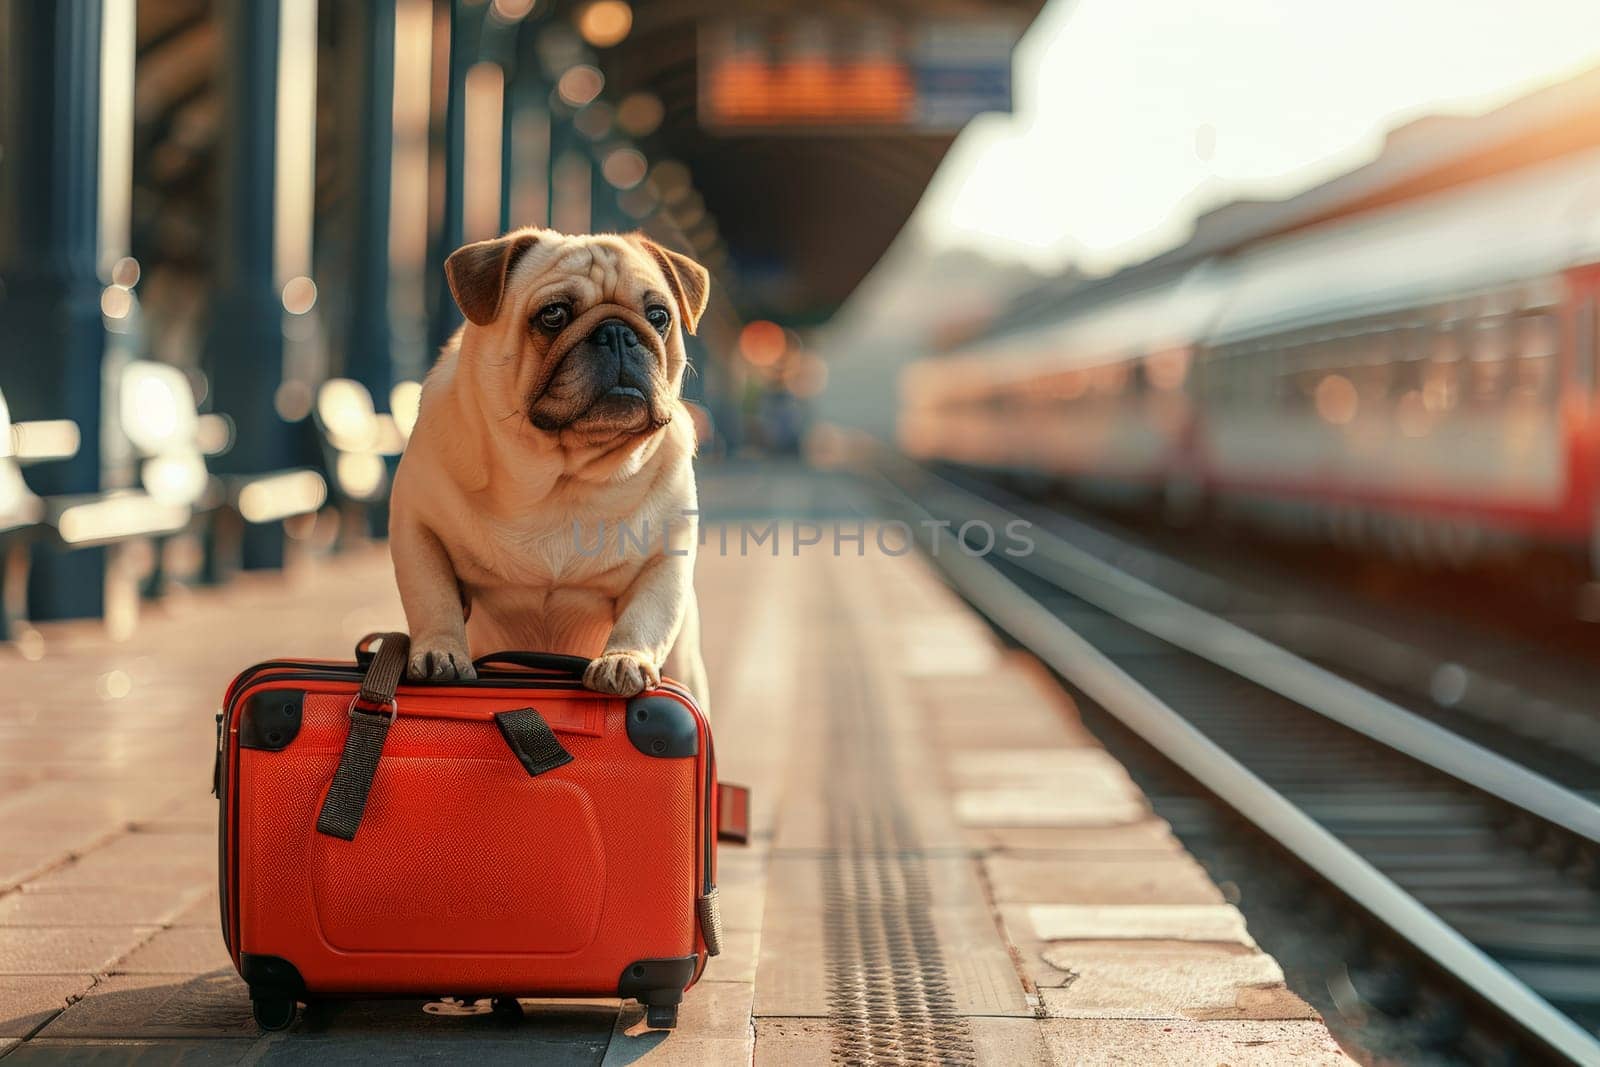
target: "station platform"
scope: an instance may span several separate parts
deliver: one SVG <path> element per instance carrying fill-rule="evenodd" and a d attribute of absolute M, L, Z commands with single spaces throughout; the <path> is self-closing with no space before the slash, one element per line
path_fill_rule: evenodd
<path fill-rule="evenodd" d="M 743 552 L 710 536 L 698 570 L 721 776 L 754 787 L 753 843 L 723 849 L 720 867 L 728 947 L 685 1000 L 677 1032 L 641 1034 L 639 1012 L 612 1001 L 526 1001 L 521 1021 L 453 1001 L 329 1001 L 281 1034 L 259 1035 L 216 928 L 215 803 L 209 793 L 215 703 L 237 668 L 271 656 L 345 656 L 359 635 L 402 624 L 384 549 L 372 548 L 172 600 L 144 619 L 131 639 L 113 644 L 98 623 L 48 627 L 41 647 L 0 651 L 0 1054 L 7 1062 L 278 1063 L 472 1061 L 601 1064 L 967 1063 L 972 1064 L 1332 1064 L 1349 1062 L 1312 1009 L 1285 987 L 1279 966 L 1253 943 L 1243 919 L 1156 816 L 1125 772 L 1080 724 L 1069 696 L 1026 654 L 1005 649 L 920 556 L 882 554 L 869 531 L 862 556 L 853 543 Z"/>

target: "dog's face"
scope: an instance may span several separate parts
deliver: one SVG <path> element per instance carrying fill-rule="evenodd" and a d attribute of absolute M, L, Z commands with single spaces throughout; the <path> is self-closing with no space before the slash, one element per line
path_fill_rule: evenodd
<path fill-rule="evenodd" d="M 452 292 L 468 321 L 467 331 L 480 331 L 475 344 L 463 347 L 463 357 L 476 360 L 475 374 L 486 412 L 538 432 L 589 445 L 652 433 L 667 425 L 676 409 L 686 361 L 683 332 L 693 333 L 707 300 L 709 276 L 701 265 L 638 234 L 570 236 L 547 230 L 527 229 L 461 248 L 450 256 L 445 266 Z"/>

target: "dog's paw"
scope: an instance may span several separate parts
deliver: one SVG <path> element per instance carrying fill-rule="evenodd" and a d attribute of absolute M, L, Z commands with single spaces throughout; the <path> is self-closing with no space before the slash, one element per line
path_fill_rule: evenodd
<path fill-rule="evenodd" d="M 434 642 L 413 642 L 407 669 L 408 678 L 415 681 L 468 680 L 476 678 L 476 672 L 469 654 L 464 645 L 447 641 Z"/>
<path fill-rule="evenodd" d="M 645 653 L 634 651 L 617 651 L 606 653 L 592 660 L 584 675 L 584 686 L 596 691 L 619 696 L 631 697 L 660 683 L 660 669 Z"/>

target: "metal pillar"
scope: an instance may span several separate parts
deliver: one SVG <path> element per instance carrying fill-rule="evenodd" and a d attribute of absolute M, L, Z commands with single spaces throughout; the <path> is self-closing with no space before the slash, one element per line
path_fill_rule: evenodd
<path fill-rule="evenodd" d="M 82 442 L 75 457 L 30 468 L 27 478 L 36 492 L 47 495 L 95 492 L 101 485 L 102 358 L 106 339 L 99 306 L 101 285 L 97 275 L 102 0 L 14 0 L 9 4 L 0 82 L 4 108 L 0 136 L 5 153 L 0 162 L 0 233 L 0 382 L 14 420 L 71 418 L 79 427 Z M 34 548 L 28 591 L 28 612 L 35 619 L 91 617 L 102 613 L 105 570 L 104 551 L 91 548 L 70 553 L 42 544 Z"/>
<path fill-rule="evenodd" d="M 598 153 L 593 153 L 591 205 L 591 228 L 598 232 L 626 232 L 636 228 L 635 220 L 622 211 L 619 199 L 619 190 L 604 177 L 602 166 L 603 160 Z"/>
<path fill-rule="evenodd" d="M 342 8 L 360 63 L 357 75 L 361 90 L 352 128 L 359 144 L 351 193 L 350 278 L 346 307 L 344 374 L 368 387 L 378 411 L 387 411 L 394 379 L 389 315 L 390 271 L 389 237 L 390 232 L 395 40 L 395 0 L 369 0 Z"/>
<path fill-rule="evenodd" d="M 390 317 L 391 266 L 390 245 L 393 161 L 396 0 L 371 0 L 342 7 L 355 77 L 361 90 L 348 112 L 351 134 L 356 144 L 353 178 L 348 193 L 350 289 L 346 292 L 343 373 L 368 388 L 377 412 L 388 412 L 395 378 Z M 387 536 L 387 500 L 364 508 L 368 535 L 380 538 Z M 387 463 L 391 478 L 398 464 L 392 460 Z"/>
<path fill-rule="evenodd" d="M 465 78 L 477 55 L 484 4 L 470 0 L 449 0 L 451 14 L 444 140 L 444 177 L 443 218 L 434 239 L 427 269 L 430 301 L 429 343 L 436 352 L 461 323 L 461 317 L 445 282 L 443 271 L 444 261 L 464 240 Z"/>
<path fill-rule="evenodd" d="M 514 173 L 514 122 L 519 102 L 519 95 L 515 90 L 515 79 L 519 71 L 513 66 L 507 69 L 504 86 L 501 116 L 502 120 L 501 167 L 498 233 L 505 234 L 513 228 Z"/>
<path fill-rule="evenodd" d="M 573 126 L 570 115 L 551 115 L 548 192 L 549 199 L 548 216 L 552 227 L 565 232 L 587 232 L 593 228 L 594 197 L 593 192 L 593 163 L 589 156 L 587 143 Z M 569 159 L 580 159 L 589 167 L 588 188 L 584 190 L 588 209 L 578 218 L 570 200 L 577 189 L 569 184 L 570 175 L 566 170 Z"/>
<path fill-rule="evenodd" d="M 215 280 L 204 356 L 212 408 L 235 421 L 234 447 L 215 464 L 223 474 L 252 474 L 289 466 L 295 455 L 292 427 L 277 414 L 274 401 L 283 374 L 283 307 L 274 276 L 275 184 L 279 10 L 277 0 L 240 0 L 220 6 L 223 29 L 223 56 L 220 68 L 226 112 L 222 128 L 220 202 Z M 264 569 L 282 566 L 285 536 L 279 523 L 246 527 L 241 554 L 245 569 Z"/>
<path fill-rule="evenodd" d="M 509 52 L 506 109 L 506 136 L 503 157 L 507 164 L 504 182 L 503 214 L 507 229 L 528 225 L 545 226 L 549 224 L 550 136 L 551 115 L 549 102 L 553 87 L 542 75 L 542 65 L 537 53 L 537 21 L 529 19 L 518 24 Z"/>
<path fill-rule="evenodd" d="M 511 139 L 514 150 L 507 202 L 510 226 L 535 225 L 544 226 L 549 224 L 550 139 L 549 86 L 530 72 L 524 72 L 512 83 L 509 101 L 512 112 L 513 131 Z"/>

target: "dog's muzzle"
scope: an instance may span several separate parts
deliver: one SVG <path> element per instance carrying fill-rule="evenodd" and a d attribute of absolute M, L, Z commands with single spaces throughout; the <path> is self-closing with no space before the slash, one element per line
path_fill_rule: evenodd
<path fill-rule="evenodd" d="M 659 356 L 654 336 L 640 333 L 641 327 L 622 316 L 610 316 L 593 327 L 564 356 L 544 392 L 533 400 L 529 415 L 536 428 L 554 431 L 579 422 L 593 429 L 609 426 L 619 429 L 644 428 L 662 424 L 663 418 L 656 404 Z"/>
<path fill-rule="evenodd" d="M 587 343 L 597 349 L 599 354 L 610 359 L 601 361 L 615 367 L 616 382 L 608 387 L 602 395 L 607 397 L 648 402 L 651 383 L 651 366 L 654 356 L 652 350 L 641 341 L 633 326 L 621 318 L 610 318 L 602 322 L 589 336 Z"/>

